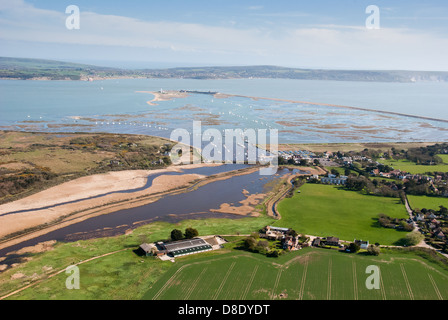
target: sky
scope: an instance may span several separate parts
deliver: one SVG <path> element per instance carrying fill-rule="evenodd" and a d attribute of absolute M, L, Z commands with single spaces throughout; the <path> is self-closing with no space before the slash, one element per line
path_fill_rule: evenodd
<path fill-rule="evenodd" d="M 444 0 L 437 1 L 401 0 L 343 0 L 339 1 L 321 0 L 310 1 L 286 0 L 266 1 L 222 0 L 132 0 L 126 1 L 104 0 L 0 0 L 0 56 L 50 59 L 119 67 L 149 68 L 183 66 L 271 65 L 306 68 L 387 70 L 415 70 L 448 71 L 448 2 Z M 68 29 L 65 21 L 71 18 L 66 9 L 70 4 L 79 7 L 79 29 Z M 370 5 L 377 6 L 379 14 L 374 18 L 377 28 L 367 28 L 366 21 L 374 13 L 365 9 Z"/>

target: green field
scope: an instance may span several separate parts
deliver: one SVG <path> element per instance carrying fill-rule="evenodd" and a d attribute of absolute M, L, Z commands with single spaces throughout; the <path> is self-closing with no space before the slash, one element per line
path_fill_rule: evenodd
<path fill-rule="evenodd" d="M 308 248 L 288 254 L 277 259 L 267 258 L 260 255 L 241 252 L 235 252 L 209 257 L 198 257 L 194 259 L 180 260 L 147 291 L 142 299 L 177 300 L 264 300 L 283 299 L 316 300 L 405 300 L 413 299 L 435 300 L 448 298 L 448 276 L 445 270 L 414 255 L 388 254 L 377 257 L 347 254 L 332 250 Z M 365 269 L 370 265 L 378 266 L 380 271 L 380 289 L 367 289 L 365 284 L 368 276 Z"/>
<path fill-rule="evenodd" d="M 448 198 L 435 197 L 421 196 L 407 195 L 408 200 L 410 205 L 412 209 L 421 209 L 425 208 L 428 209 L 439 210 L 439 206 L 443 206 L 447 208 L 448 208 Z"/>
<path fill-rule="evenodd" d="M 448 165 L 445 161 L 447 157 L 442 157 L 445 163 L 431 166 L 427 165 L 418 165 L 413 162 L 406 160 L 400 159 L 402 160 L 386 160 L 380 161 L 384 164 L 408 173 L 415 174 L 424 174 L 427 172 L 448 172 Z"/>
<path fill-rule="evenodd" d="M 164 238 L 173 227 L 183 229 L 188 226 L 198 227 L 201 234 L 226 233 L 249 233 L 268 223 L 267 218 L 232 220 L 214 220 L 186 221 L 176 224 L 156 223 L 139 228 L 129 235 L 116 237 L 59 244 L 53 250 L 44 253 L 27 255 L 28 262 L 0 273 L 0 296 L 37 281 L 35 285 L 7 298 L 14 300 L 32 299 L 55 300 L 162 299 L 208 300 L 243 299 L 267 300 L 272 299 L 348 299 L 368 300 L 373 299 L 426 299 L 431 300 L 448 299 L 448 264 L 434 260 L 428 253 L 381 248 L 381 255 L 375 258 L 364 253 L 350 254 L 327 249 L 309 248 L 285 254 L 277 258 L 269 258 L 261 254 L 247 252 L 235 249 L 242 237 L 228 237 L 234 243 L 229 243 L 219 250 L 176 258 L 176 262 L 161 261 L 152 257 L 140 257 L 133 252 L 141 241 L 156 241 Z M 126 249 L 123 251 L 80 264 L 80 290 L 70 290 L 66 288 L 67 273 L 63 272 L 53 277 L 48 276 L 71 265 L 105 253 Z M 366 268 L 369 264 L 379 266 L 381 273 L 380 290 L 368 290 L 365 285 L 367 277 Z"/>
<path fill-rule="evenodd" d="M 139 299 L 148 289 L 165 271 L 171 267 L 172 263 L 149 258 L 145 259 L 135 254 L 133 250 L 138 248 L 141 243 L 158 241 L 168 239 L 171 231 L 175 228 L 183 230 L 188 227 L 194 227 L 199 231 L 199 235 L 222 234 L 248 234 L 272 223 L 273 219 L 265 216 L 254 218 L 245 218 L 236 220 L 228 219 L 217 219 L 187 220 L 174 224 L 163 222 L 157 222 L 142 226 L 135 230 L 130 234 L 114 237 L 87 240 L 70 243 L 58 243 L 51 251 L 13 256 L 13 263 L 21 263 L 15 267 L 0 272 L 0 297 L 36 281 L 45 280 L 9 298 L 10 299 L 68 299 L 72 300 L 85 299 L 89 300 L 130 299 Z M 67 290 L 65 286 L 67 275 L 63 273 L 50 279 L 46 278 L 56 271 L 63 270 L 68 266 L 114 251 L 128 248 L 127 250 L 80 265 L 81 285 L 81 290 Z M 0 266 L 6 261 L 0 261 Z M 207 256 L 207 252 L 200 256 Z"/>
<path fill-rule="evenodd" d="M 440 154 L 436 155 L 438 156 L 442 159 L 443 163 L 448 165 L 448 154 Z"/>
<path fill-rule="evenodd" d="M 329 236 L 335 236 L 348 241 L 353 241 L 353 238 L 367 240 L 371 243 L 378 243 L 390 246 L 407 234 L 403 232 L 379 227 L 376 219 L 380 212 L 394 218 L 408 218 L 405 207 L 399 199 L 365 195 L 352 191 L 347 191 L 335 186 L 316 184 L 306 184 L 300 188 L 301 193 L 295 193 L 292 198 L 287 198 L 280 202 L 277 207 L 282 219 L 275 223 L 275 226 L 292 228 L 299 233 L 324 237 Z"/>

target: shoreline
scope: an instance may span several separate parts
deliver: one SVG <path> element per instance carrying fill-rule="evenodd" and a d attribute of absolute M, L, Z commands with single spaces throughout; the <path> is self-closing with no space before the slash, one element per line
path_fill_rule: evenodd
<path fill-rule="evenodd" d="M 107 202 L 101 202 L 101 199 L 95 199 L 96 207 L 88 200 L 84 201 L 85 207 L 80 209 L 79 205 L 72 205 L 66 208 L 68 214 L 62 215 L 51 222 L 44 222 L 27 229 L 22 226 L 21 231 L 16 235 L 9 233 L 10 237 L 0 241 L 0 250 L 7 248 L 38 237 L 48 233 L 85 220 L 102 215 L 107 214 L 126 209 L 142 206 L 156 201 L 165 196 L 180 193 L 191 191 L 200 186 L 213 182 L 230 178 L 235 176 L 249 174 L 259 169 L 258 167 L 252 167 L 228 172 L 224 172 L 211 176 L 207 176 L 192 174 L 169 176 L 164 175 L 157 178 L 165 178 L 159 180 L 156 188 L 149 187 L 148 189 L 113 199 L 109 198 Z M 202 164 L 197 165 L 186 165 L 189 166 L 201 166 Z M 179 181 L 180 177 L 184 177 L 183 181 Z M 170 187 L 166 187 L 167 181 Z"/>
<path fill-rule="evenodd" d="M 102 206 L 121 201 L 130 201 L 136 198 L 167 192 L 184 186 L 196 180 L 206 178 L 199 174 L 191 174 L 169 175 L 171 173 L 182 173 L 182 169 L 192 169 L 200 167 L 212 166 L 205 164 L 194 164 L 183 166 L 171 166 L 165 169 L 151 170 L 130 170 L 111 172 L 78 178 L 44 190 L 24 198 L 0 205 L 0 238 L 28 229 L 34 228 L 43 224 L 49 224 L 72 214 L 76 211 Z M 134 192 L 120 193 L 122 191 L 137 189 L 145 186 L 147 179 L 156 174 L 162 174 L 154 179 L 148 188 Z M 222 164 L 211 164 L 215 166 Z"/>
<path fill-rule="evenodd" d="M 136 93 L 148 93 L 154 95 L 154 97 L 152 100 L 148 101 L 147 102 L 148 105 L 154 106 L 159 105 L 155 103 L 155 102 L 172 100 L 178 98 L 185 98 L 189 96 L 188 92 L 183 92 L 175 90 L 169 90 L 165 91 L 136 91 Z"/>
<path fill-rule="evenodd" d="M 214 94 L 214 97 L 219 99 L 219 98 L 223 99 L 231 97 L 236 97 L 247 98 L 255 100 L 255 101 L 260 100 L 265 100 L 283 102 L 293 103 L 314 105 L 348 109 L 362 111 L 379 113 L 384 114 L 388 114 L 401 116 L 415 118 L 425 120 L 441 122 L 448 123 L 448 120 L 422 116 L 400 113 L 398 112 L 388 111 L 358 107 L 341 105 L 324 103 L 295 100 L 284 99 L 276 98 L 258 97 L 232 94 L 220 93 L 216 93 L 218 94 Z"/>

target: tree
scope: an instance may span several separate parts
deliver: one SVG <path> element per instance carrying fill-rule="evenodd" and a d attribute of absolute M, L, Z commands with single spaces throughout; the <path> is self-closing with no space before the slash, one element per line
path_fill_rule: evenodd
<path fill-rule="evenodd" d="M 297 237 L 298 235 L 298 234 L 295 230 L 291 229 L 289 230 L 288 230 L 287 234 L 293 237 Z"/>
<path fill-rule="evenodd" d="M 370 255 L 378 256 L 380 253 L 380 248 L 381 247 L 377 246 L 370 245 L 367 250 Z"/>
<path fill-rule="evenodd" d="M 257 243 L 257 241 L 256 239 L 252 237 L 249 237 L 244 240 L 244 247 L 249 250 L 253 251 L 254 250 Z"/>
<path fill-rule="evenodd" d="M 181 230 L 175 229 L 171 231 L 171 238 L 174 242 L 175 241 L 183 239 L 183 235 Z"/>
<path fill-rule="evenodd" d="M 403 245 L 408 246 L 414 246 L 421 242 L 424 238 L 424 236 L 420 233 L 414 232 L 410 232 L 412 233 L 408 233 L 405 238 L 401 239 L 404 241 L 402 241 Z"/>
<path fill-rule="evenodd" d="M 268 250 L 269 248 L 269 242 L 266 240 L 259 240 L 255 248 L 258 251 L 263 253 L 264 252 Z"/>
<path fill-rule="evenodd" d="M 198 230 L 195 229 L 190 227 L 191 228 L 186 228 L 185 233 L 185 238 L 187 239 L 191 239 L 197 237 L 199 235 Z"/>
<path fill-rule="evenodd" d="M 277 258 L 279 257 L 279 252 L 276 250 L 274 250 L 270 252 L 267 254 L 267 256 Z"/>
<path fill-rule="evenodd" d="M 355 253 L 359 251 L 360 250 L 360 246 L 357 244 L 353 242 L 351 244 L 350 242 L 349 248 L 350 252 Z"/>
<path fill-rule="evenodd" d="M 331 174 L 336 175 L 334 176 L 339 176 L 339 171 L 337 169 L 333 168 L 331 170 Z"/>

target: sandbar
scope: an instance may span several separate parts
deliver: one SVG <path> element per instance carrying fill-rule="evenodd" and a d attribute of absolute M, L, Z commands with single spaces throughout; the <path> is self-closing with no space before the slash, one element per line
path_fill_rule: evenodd
<path fill-rule="evenodd" d="M 148 175 L 162 173 L 179 172 L 183 169 L 190 169 L 202 166 L 215 166 L 221 164 L 193 164 L 181 166 L 171 166 L 165 169 L 153 170 L 133 170 L 121 171 L 82 177 L 42 191 L 22 199 L 0 205 L 0 238 L 18 232 L 53 222 L 76 212 L 109 204 L 167 191 L 181 187 L 205 176 L 197 174 L 167 175 L 161 175 L 155 178 L 149 188 L 131 193 L 118 193 L 108 194 L 112 192 L 142 188 L 146 184 Z M 107 194 L 98 198 L 89 199 L 102 194 Z M 35 209 L 57 205 L 53 208 Z M 78 201 L 72 204 L 66 202 Z M 18 213 L 10 213 L 10 212 L 22 211 Z"/>
<path fill-rule="evenodd" d="M 148 93 L 154 95 L 154 99 L 146 102 L 148 104 L 153 106 L 158 105 L 154 102 L 162 101 L 166 101 L 178 98 L 185 98 L 189 96 L 188 92 L 184 92 L 169 90 L 171 91 L 135 91 L 138 93 Z"/>

